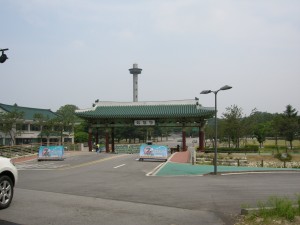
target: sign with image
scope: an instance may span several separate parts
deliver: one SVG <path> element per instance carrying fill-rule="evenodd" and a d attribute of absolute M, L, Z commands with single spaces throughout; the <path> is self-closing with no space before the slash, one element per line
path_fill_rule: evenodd
<path fill-rule="evenodd" d="M 54 160 L 52 159 L 62 160 L 64 155 L 64 146 L 40 146 L 39 149 L 38 156 L 38 160 Z"/>
<path fill-rule="evenodd" d="M 150 145 L 144 144 L 140 146 L 140 159 L 158 159 L 167 160 L 168 154 L 168 148 L 167 146 L 157 145 Z"/>

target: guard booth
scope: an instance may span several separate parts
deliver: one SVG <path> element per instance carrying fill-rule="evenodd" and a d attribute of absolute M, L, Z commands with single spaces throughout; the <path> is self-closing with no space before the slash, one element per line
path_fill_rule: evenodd
<path fill-rule="evenodd" d="M 162 127 L 180 127 L 182 130 L 182 140 L 181 151 L 187 151 L 186 138 L 186 127 L 199 127 L 199 149 L 204 151 L 204 127 L 207 119 L 214 117 L 215 109 L 212 107 L 204 107 L 200 105 L 197 98 L 194 99 L 186 100 L 165 101 L 129 102 L 110 102 L 104 101 L 102 102 L 96 101 L 92 108 L 76 110 L 75 112 L 78 117 L 86 120 L 89 124 L 89 151 L 92 151 L 93 141 L 92 143 L 94 133 L 96 142 L 98 142 L 98 133 L 100 129 L 105 131 L 105 142 L 106 152 L 110 152 L 109 146 L 111 145 L 111 152 L 116 152 L 115 151 L 114 142 L 114 128 L 119 127 L 131 127 L 135 126 L 146 127 L 153 127 L 157 126 Z M 112 143 L 108 143 L 111 136 Z"/>

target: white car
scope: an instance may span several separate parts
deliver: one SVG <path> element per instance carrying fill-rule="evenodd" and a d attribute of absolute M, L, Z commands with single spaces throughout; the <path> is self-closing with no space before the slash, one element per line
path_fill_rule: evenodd
<path fill-rule="evenodd" d="M 13 198 L 15 184 L 17 183 L 18 177 L 18 172 L 16 168 L 13 164 L 11 160 L 11 159 L 0 157 L 0 209 L 3 209 L 8 208 Z"/>

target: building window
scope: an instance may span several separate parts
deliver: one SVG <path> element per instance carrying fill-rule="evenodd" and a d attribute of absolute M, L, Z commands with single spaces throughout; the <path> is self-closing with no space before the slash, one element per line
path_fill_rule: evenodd
<path fill-rule="evenodd" d="M 31 138 L 16 138 L 16 144 L 18 145 L 27 144 L 31 144 L 32 140 Z"/>
<path fill-rule="evenodd" d="M 54 145 L 58 144 L 59 140 L 58 138 L 50 138 L 50 145 Z"/>
<path fill-rule="evenodd" d="M 20 131 L 28 131 L 28 124 L 17 124 L 16 127 L 17 130 Z"/>
<path fill-rule="evenodd" d="M 67 143 L 71 143 L 72 142 L 72 138 L 64 138 L 64 142 Z"/>
<path fill-rule="evenodd" d="M 41 127 L 39 125 L 35 124 L 31 124 L 30 129 L 32 131 L 40 131 L 41 129 Z"/>
<path fill-rule="evenodd" d="M 5 142 L 4 145 L 10 145 L 12 141 L 10 138 L 5 138 Z"/>

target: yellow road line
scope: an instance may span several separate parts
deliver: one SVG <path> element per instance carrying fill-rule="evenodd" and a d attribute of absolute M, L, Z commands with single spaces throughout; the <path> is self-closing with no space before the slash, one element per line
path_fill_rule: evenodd
<path fill-rule="evenodd" d="M 125 154 L 124 155 L 122 154 L 123 155 L 118 155 L 114 156 L 101 159 L 90 162 L 80 164 L 73 166 L 63 168 L 57 169 L 60 170 L 66 170 L 71 169 L 78 168 L 91 165 L 99 163 L 105 161 L 110 160 L 116 158 L 122 157 L 125 156 L 129 156 Z"/>

